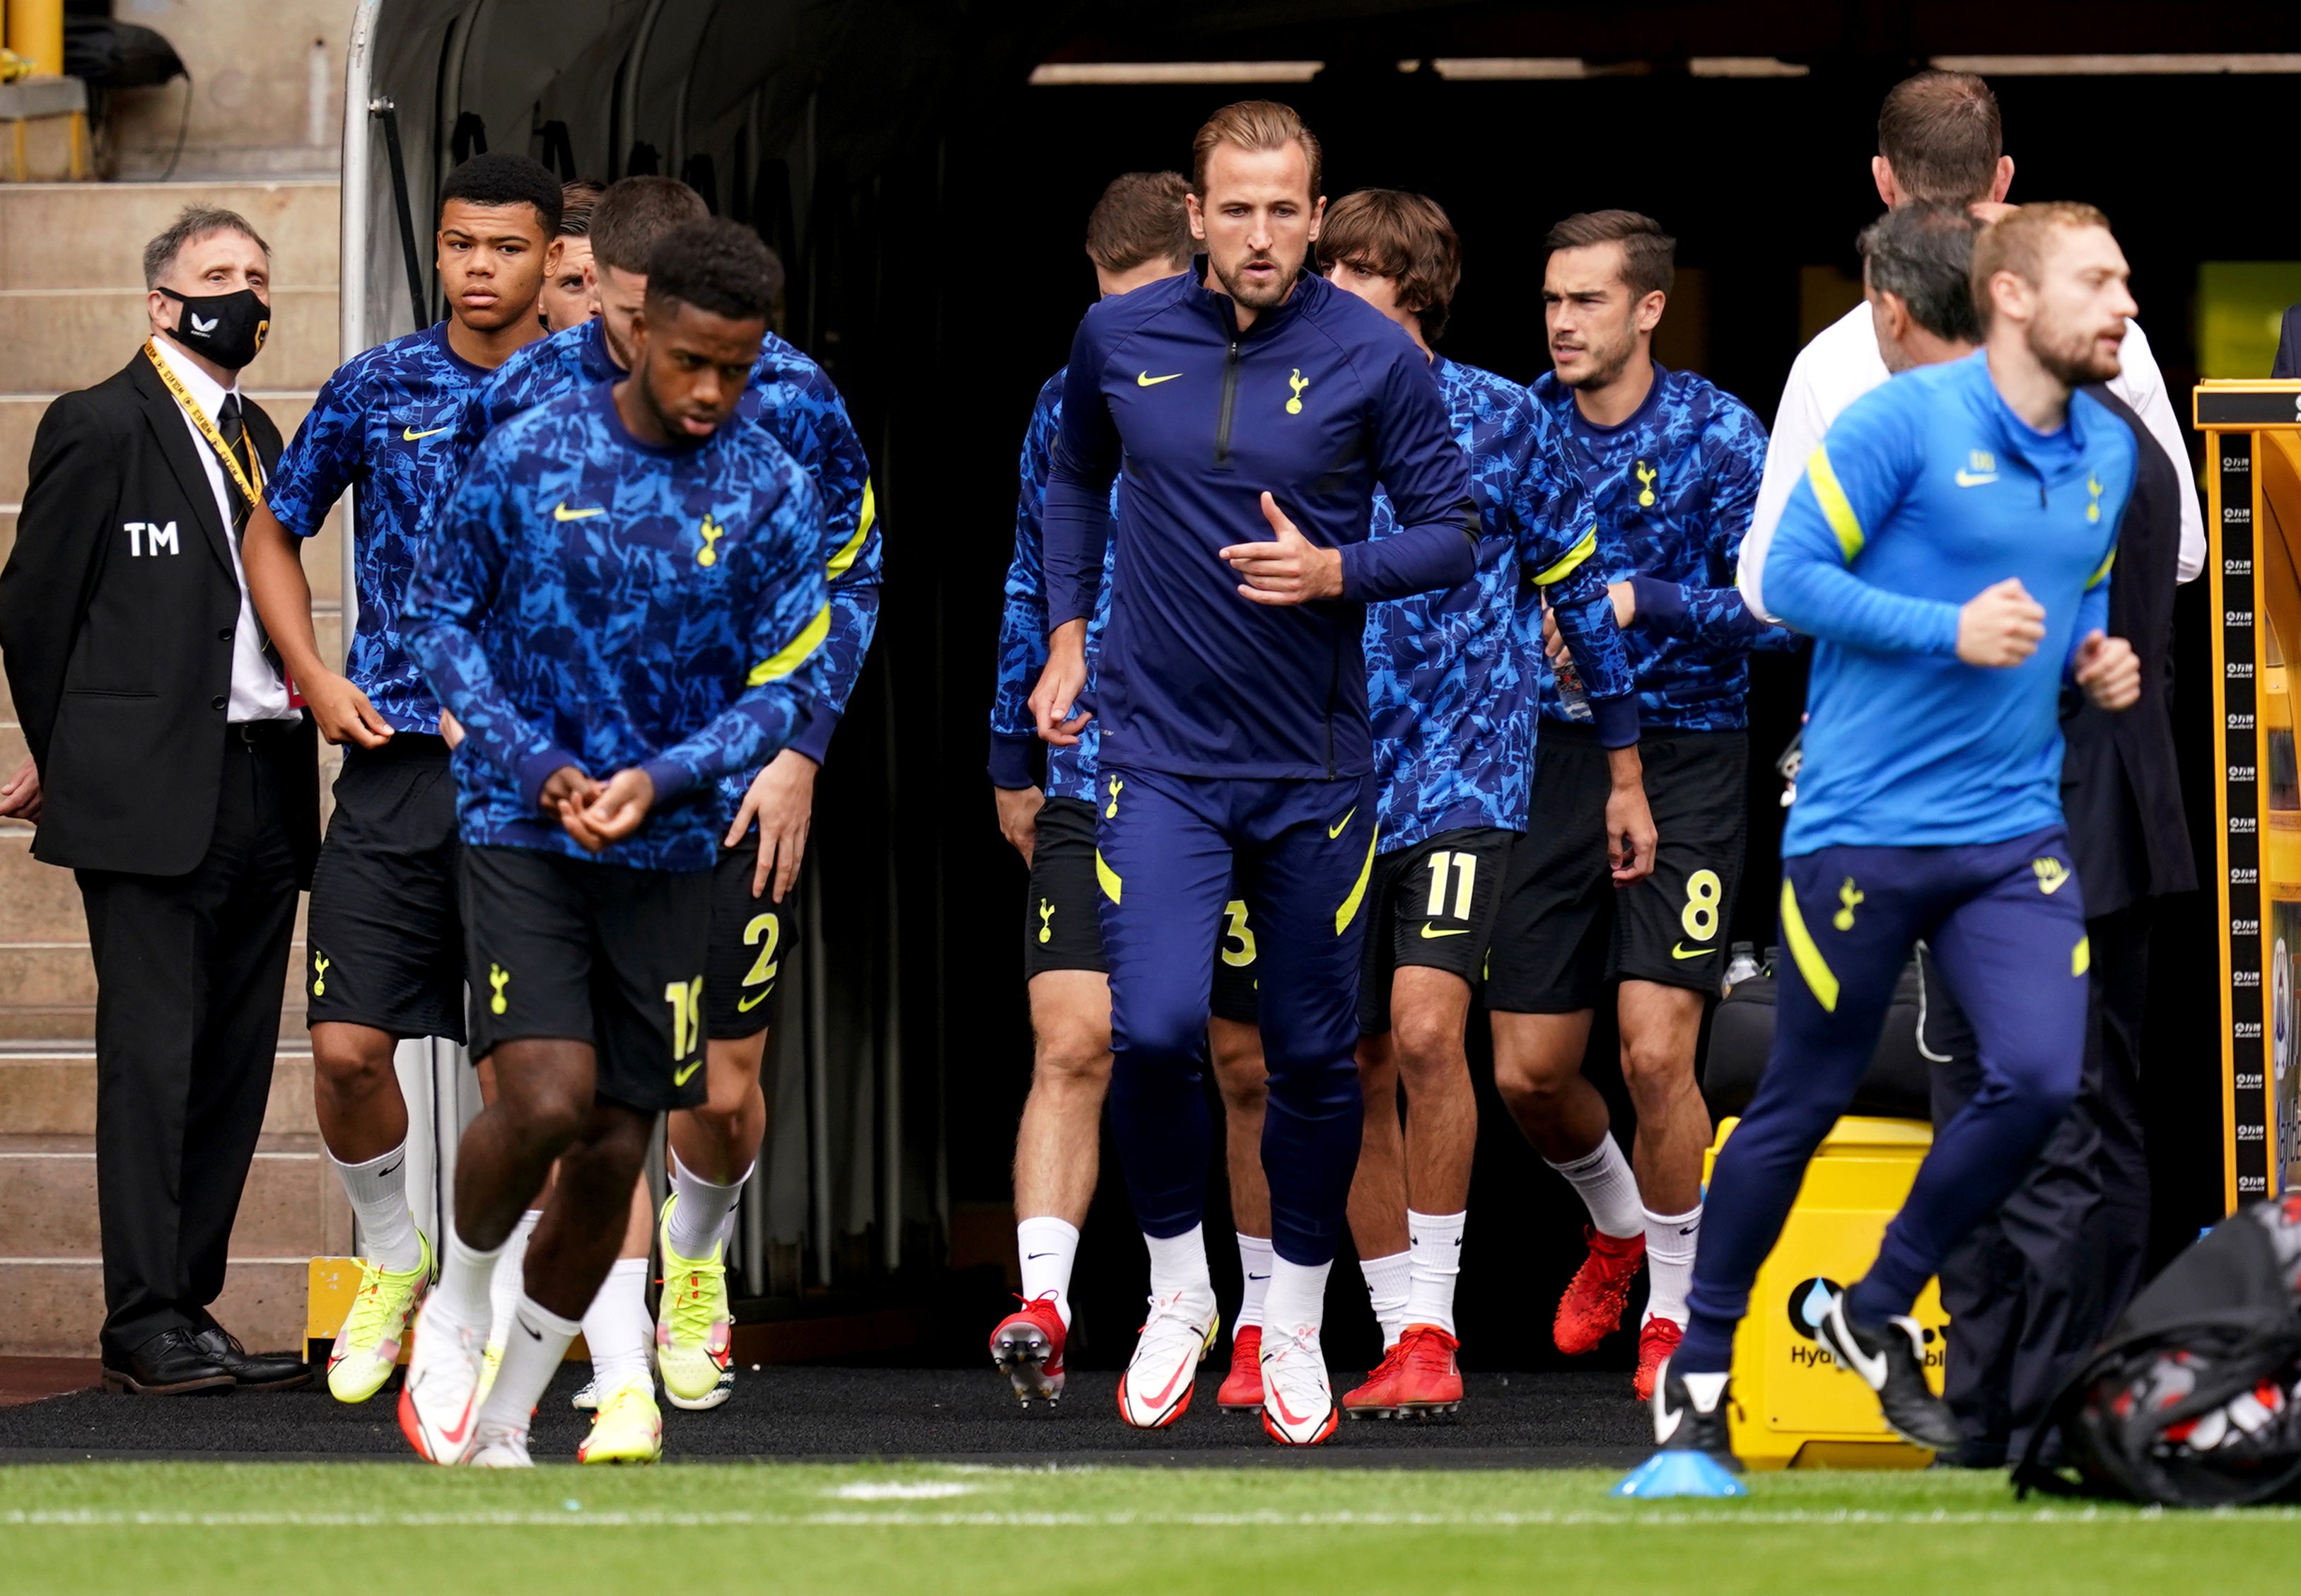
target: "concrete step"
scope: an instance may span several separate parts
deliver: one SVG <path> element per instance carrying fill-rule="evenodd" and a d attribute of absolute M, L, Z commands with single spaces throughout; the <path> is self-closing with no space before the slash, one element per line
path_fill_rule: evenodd
<path fill-rule="evenodd" d="M 6 386 L 21 394 L 58 393 L 88 387 L 117 371 L 151 333 L 145 294 L 140 288 L 0 288 L 0 347 L 9 350 Z M 249 387 L 285 390 L 315 390 L 338 364 L 337 290 L 331 279 L 315 282 L 283 279 L 272 288 L 272 324 L 264 351 L 245 374 Z"/>
<path fill-rule="evenodd" d="M 96 1093 L 96 1060 L 91 1048 L 63 1045 L 53 1048 L 17 1047 L 0 1049 L 0 1135 L 21 1138 L 88 1138 L 95 1133 Z M 275 1061 L 262 1133 L 274 1145 L 294 1150 L 294 1144 L 318 1136 L 313 1104 L 313 1063 L 307 1045 L 281 1049 Z"/>
<path fill-rule="evenodd" d="M 95 1357 L 105 1312 L 100 1258 L 28 1256 L 0 1257 L 0 1356 Z M 309 1266 L 307 1258 L 242 1256 L 235 1249 L 223 1291 L 211 1312 L 252 1350 L 301 1350 L 304 1345 Z"/>
<path fill-rule="evenodd" d="M 140 255 L 146 242 L 164 230 L 188 205 L 214 205 L 239 212 L 272 247 L 274 282 L 330 285 L 337 280 L 339 254 L 339 185 L 332 180 L 302 181 L 0 185 L 0 288 L 112 288 L 144 292 Z"/>
<path fill-rule="evenodd" d="M 17 1151 L 0 1148 L 0 1257 L 79 1258 L 100 1255 L 96 1157 L 92 1144 L 80 1138 L 11 1139 L 29 1144 Z M 259 1150 L 251 1165 L 233 1236 L 233 1249 L 252 1256 L 317 1256 L 326 1253 L 322 1182 L 336 1183 L 336 1177 L 317 1147 L 301 1151 Z M 32 1141 L 54 1144 L 32 1149 Z"/>

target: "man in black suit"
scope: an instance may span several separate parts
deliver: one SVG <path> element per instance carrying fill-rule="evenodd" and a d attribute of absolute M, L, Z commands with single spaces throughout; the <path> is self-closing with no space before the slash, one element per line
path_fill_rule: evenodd
<path fill-rule="evenodd" d="M 2282 317 L 2278 347 L 2270 376 L 2275 380 L 2289 380 L 2301 378 L 2301 304 L 2287 308 Z"/>
<path fill-rule="evenodd" d="M 118 374 L 51 405 L 38 430 L 13 551 L 0 578 L 0 647 L 35 771 L 11 781 L 0 810 L 38 816 L 34 856 L 77 872 L 97 973 L 97 1174 L 107 1314 L 100 1340 L 106 1386 L 132 1393 L 298 1385 L 309 1376 L 299 1357 L 248 1355 L 208 1311 L 224 1284 L 227 1246 L 264 1117 L 297 898 L 317 851 L 316 744 L 259 631 L 239 567 L 238 533 L 281 447 L 276 427 L 237 387 L 269 328 L 269 248 L 235 213 L 192 208 L 145 249 L 151 338 Z"/>

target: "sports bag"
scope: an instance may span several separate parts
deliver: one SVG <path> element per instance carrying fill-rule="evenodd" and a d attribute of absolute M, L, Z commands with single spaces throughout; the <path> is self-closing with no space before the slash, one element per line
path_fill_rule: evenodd
<path fill-rule="evenodd" d="M 2119 1497 L 2166 1506 L 2221 1507 L 2301 1496 L 2301 1191 L 2240 1210 L 2193 1244 L 2138 1294 L 2096 1353 L 2055 1397 L 2013 1475 L 2021 1491 Z M 2059 1432 L 2065 1466 L 2049 1469 L 2040 1462 L 2049 1436 Z"/>

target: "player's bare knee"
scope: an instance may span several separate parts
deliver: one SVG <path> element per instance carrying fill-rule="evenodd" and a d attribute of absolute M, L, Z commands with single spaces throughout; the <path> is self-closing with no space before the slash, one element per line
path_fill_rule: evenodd
<path fill-rule="evenodd" d="M 1694 1082 L 1694 1060 L 1691 1051 L 1665 1038 L 1625 1038 L 1619 1056 L 1625 1085 L 1635 1101 L 1662 1102 L 1692 1087 Z"/>
<path fill-rule="evenodd" d="M 1494 1081 L 1498 1093 L 1513 1108 L 1540 1109 L 1560 1101 L 1574 1079 L 1580 1074 L 1578 1065 L 1562 1065 L 1556 1061 L 1497 1049 L 1494 1060 Z"/>
<path fill-rule="evenodd" d="M 1109 1026 L 1080 1016 L 1065 1015 L 1050 1022 L 1042 1020 L 1034 1040 L 1033 1080 L 1058 1086 L 1107 1086 L 1111 1068 Z"/>
<path fill-rule="evenodd" d="M 1418 1085 L 1446 1077 L 1467 1067 L 1461 1030 L 1451 1016 L 1418 1008 L 1397 1012 L 1393 1016 L 1393 1040 L 1398 1074 L 1406 1082 L 1410 1093 Z"/>
<path fill-rule="evenodd" d="M 394 1068 L 395 1041 L 388 1033 L 364 1027 L 329 1024 L 313 1027 L 313 1054 L 315 1080 L 318 1089 L 338 1102 L 358 1103 L 396 1087 L 397 1079 Z"/>

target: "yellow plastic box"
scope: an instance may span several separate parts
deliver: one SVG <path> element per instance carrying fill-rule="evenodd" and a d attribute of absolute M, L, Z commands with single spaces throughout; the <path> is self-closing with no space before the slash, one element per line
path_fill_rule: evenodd
<path fill-rule="evenodd" d="M 1883 1423 L 1874 1395 L 1860 1380 L 1837 1368 L 1814 1339 L 1812 1324 L 1832 1293 L 1861 1277 L 1876 1258 L 1886 1225 L 1905 1199 L 1931 1140 L 1931 1127 L 1922 1121 L 1847 1116 L 1836 1123 L 1810 1166 L 1780 1238 L 1758 1275 L 1734 1349 L 1732 1432 L 1736 1454 L 1750 1467 L 1922 1467 L 1934 1454 L 1897 1440 Z M 1926 1332 L 1927 1372 L 1937 1392 L 1941 1389 L 1945 1323 L 1937 1283 L 1929 1281 L 1912 1312 Z M 1705 1186 L 1718 1154 L 1739 1121 L 1722 1122 L 1704 1163 Z"/>

